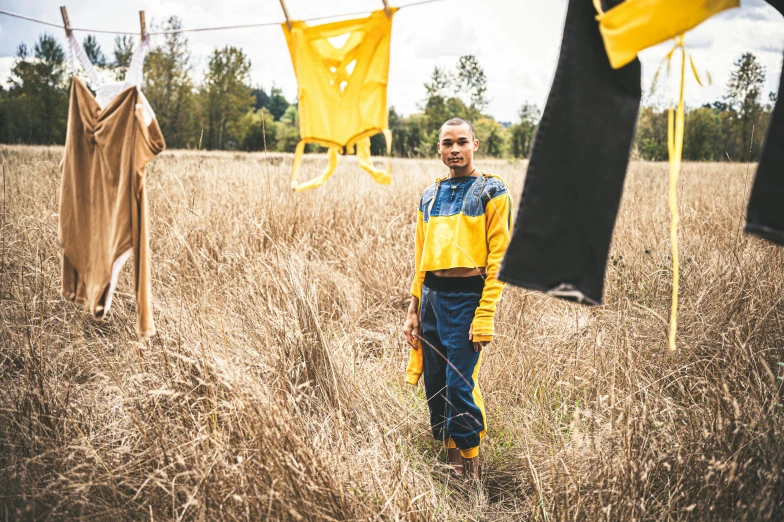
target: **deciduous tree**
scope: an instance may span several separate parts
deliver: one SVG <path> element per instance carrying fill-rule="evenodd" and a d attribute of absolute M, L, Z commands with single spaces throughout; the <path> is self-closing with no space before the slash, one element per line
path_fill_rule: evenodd
<path fill-rule="evenodd" d="M 158 121 L 168 146 L 172 148 L 182 148 L 196 145 L 199 137 L 198 123 L 195 117 L 196 105 L 193 82 L 191 76 L 191 56 L 187 39 L 183 33 L 164 34 L 162 41 L 148 55 L 145 61 L 144 88 L 145 94 L 156 113 Z M 178 17 L 172 16 L 160 29 L 181 29 L 182 23 Z"/>
<path fill-rule="evenodd" d="M 526 158 L 530 155 L 530 150 L 533 138 L 540 119 L 540 111 L 534 104 L 526 103 L 521 108 L 518 114 L 519 118 L 518 122 L 510 126 L 509 131 L 510 135 L 511 153 L 513 157 L 520 158 Z"/>
<path fill-rule="evenodd" d="M 242 137 L 239 132 L 239 122 L 242 116 L 251 110 L 254 100 L 248 85 L 251 63 L 242 50 L 229 46 L 219 49 L 215 49 L 210 57 L 207 70 L 199 94 L 204 132 L 204 146 L 209 149 L 219 149 L 235 147 L 241 143 Z"/>

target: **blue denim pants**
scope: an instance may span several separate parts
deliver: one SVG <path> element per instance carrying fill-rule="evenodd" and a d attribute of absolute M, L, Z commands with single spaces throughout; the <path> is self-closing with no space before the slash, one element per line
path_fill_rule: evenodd
<path fill-rule="evenodd" d="M 423 374 L 425 390 L 429 408 L 432 433 L 436 440 L 443 441 L 450 447 L 456 446 L 466 458 L 476 456 L 481 437 L 486 429 L 484 406 L 477 378 L 481 363 L 481 352 L 475 352 L 468 332 L 482 295 L 481 291 L 474 290 L 460 291 L 437 291 L 425 285 L 422 289 L 422 297 L 420 307 L 420 336 L 423 352 Z"/>

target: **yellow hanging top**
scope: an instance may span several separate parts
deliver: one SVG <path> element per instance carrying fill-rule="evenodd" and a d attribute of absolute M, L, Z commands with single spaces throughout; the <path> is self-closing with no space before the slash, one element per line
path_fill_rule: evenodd
<path fill-rule="evenodd" d="M 390 54 L 390 42 L 392 18 L 397 8 L 376 11 L 364 18 L 310 26 L 300 20 L 282 24 L 298 83 L 298 113 L 301 139 L 295 153 L 292 177 L 292 188 L 297 191 L 318 187 L 331 176 L 337 165 L 337 153 L 344 148 L 350 150 L 355 146 L 360 166 L 372 175 L 377 182 L 388 185 L 391 181 L 389 159 L 386 171 L 375 169 L 370 160 L 370 136 L 384 132 L 388 157 L 391 150 L 391 134 L 388 129 L 388 115 L 386 99 Z M 329 148 L 329 166 L 323 175 L 300 185 L 297 180 L 306 143 L 316 143 Z M 347 37 L 340 47 L 332 44 L 330 38 Z"/>
<path fill-rule="evenodd" d="M 597 19 L 611 66 L 617 69 L 633 61 L 638 52 L 678 36 L 695 27 L 712 16 L 727 9 L 738 7 L 741 0 L 628 0 L 603 13 L 601 6 L 601 0 L 593 0 L 598 13 Z"/>

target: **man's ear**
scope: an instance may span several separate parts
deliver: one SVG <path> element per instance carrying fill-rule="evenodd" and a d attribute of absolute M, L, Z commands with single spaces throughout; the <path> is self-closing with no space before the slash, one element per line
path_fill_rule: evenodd
<path fill-rule="evenodd" d="M 441 141 L 437 142 L 437 150 L 440 154 L 441 150 L 441 146 L 440 142 Z"/>
<path fill-rule="evenodd" d="M 476 151 L 478 150 L 479 142 L 479 141 L 475 139 L 474 142 L 473 150 Z"/>

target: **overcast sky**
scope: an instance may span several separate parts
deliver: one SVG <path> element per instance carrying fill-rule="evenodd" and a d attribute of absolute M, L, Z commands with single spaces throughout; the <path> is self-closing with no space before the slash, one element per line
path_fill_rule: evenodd
<path fill-rule="evenodd" d="M 402 9 L 396 14 L 393 27 L 388 103 L 404 114 L 415 113 L 424 96 L 423 85 L 436 65 L 452 69 L 460 55 L 473 54 L 477 56 L 488 77 L 489 113 L 500 121 L 514 121 L 521 105 L 528 101 L 543 108 L 555 69 L 567 2 L 560 0 L 444 0 L 440 2 Z M 138 10 L 145 10 L 148 24 L 177 14 L 189 28 L 280 21 L 283 17 L 278 0 L 128 0 L 123 2 L 86 0 L 0 0 L 0 8 L 61 24 L 58 6 L 66 2 L 72 26 L 110 30 L 139 31 Z M 700 71 L 709 71 L 714 83 L 701 89 L 692 79 L 687 85 L 687 103 L 692 106 L 720 99 L 734 62 L 745 52 L 752 51 L 767 68 L 765 94 L 778 88 L 784 44 L 784 19 L 762 0 L 742 0 L 742 8 L 722 13 L 686 35 L 686 42 Z M 214 47 L 230 45 L 242 48 L 252 60 L 252 81 L 268 89 L 274 82 L 290 100 L 296 96 L 296 83 L 282 31 L 278 26 L 247 29 L 194 33 L 188 35 L 193 56 L 195 80 L 200 81 L 209 54 Z M 18 44 L 23 41 L 30 47 L 45 31 L 65 41 L 63 32 L 58 29 L 0 15 L 0 79 L 6 80 Z M 381 8 L 382 0 L 286 0 L 291 18 L 304 19 Z M 643 85 L 647 89 L 661 59 L 672 44 L 667 43 L 645 51 L 641 56 L 643 64 Z M 113 47 L 113 35 L 99 34 L 98 39 L 108 57 Z M 667 100 L 666 87 L 654 99 L 661 104 Z"/>

